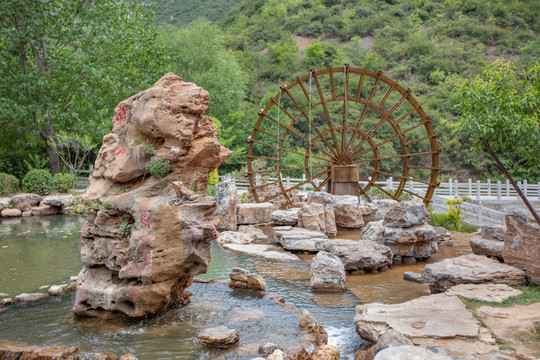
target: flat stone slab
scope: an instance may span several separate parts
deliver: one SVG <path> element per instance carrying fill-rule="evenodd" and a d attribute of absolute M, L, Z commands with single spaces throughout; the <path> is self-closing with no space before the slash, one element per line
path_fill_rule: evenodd
<path fill-rule="evenodd" d="M 487 283 L 485 284 L 462 284 L 454 286 L 447 291 L 447 294 L 452 295 L 458 295 L 468 299 L 493 302 L 499 303 L 513 296 L 517 296 L 522 294 L 522 291 L 513 288 L 505 284 L 497 284 Z"/>
<path fill-rule="evenodd" d="M 382 350 L 378 352 L 374 358 L 374 360 L 425 360 L 427 359 L 432 360 L 453 360 L 456 358 L 454 356 L 446 354 L 441 354 L 433 352 L 431 349 L 425 347 L 408 345 L 403 345 L 399 346 L 391 347 Z"/>
<path fill-rule="evenodd" d="M 224 326 L 220 326 L 216 327 L 210 328 L 205 329 L 197 335 L 200 343 L 205 346 L 219 348 L 228 348 L 230 347 L 239 341 L 239 337 L 237 331 L 233 329 L 228 328 Z"/>
<path fill-rule="evenodd" d="M 301 208 L 294 208 L 287 210 L 277 210 L 272 213 L 271 216 L 273 224 L 280 226 L 288 225 L 293 226 L 298 223 L 298 212 Z"/>
<path fill-rule="evenodd" d="M 431 290 L 437 292 L 444 291 L 458 284 L 502 283 L 513 285 L 516 284 L 521 284 L 525 282 L 525 273 L 521 270 L 509 265 L 503 264 L 496 260 L 483 256 L 473 254 L 469 254 L 458 257 L 446 259 L 436 263 L 426 265 L 422 272 L 422 280 L 429 285 Z"/>
<path fill-rule="evenodd" d="M 495 257 L 502 260 L 502 253 L 504 245 L 504 241 L 494 239 L 490 239 L 482 237 L 477 237 L 470 238 L 470 245 L 474 254 L 480 255 L 491 256 Z"/>
<path fill-rule="evenodd" d="M 392 265 L 393 254 L 390 248 L 377 242 L 368 240 L 362 240 L 358 241 L 342 239 L 334 239 L 319 243 L 323 250 L 327 251 L 339 257 L 342 261 L 347 271 L 368 270 L 378 269 L 384 266 L 388 266 Z"/>
<path fill-rule="evenodd" d="M 281 227 L 274 227 L 273 232 L 274 240 L 282 245 L 284 249 L 294 251 L 302 251 L 317 252 L 322 250 L 322 245 L 329 237 L 323 233 L 302 228 L 286 226 Z"/>
<path fill-rule="evenodd" d="M 238 225 L 264 224 L 272 222 L 272 214 L 276 207 L 271 203 L 268 202 L 264 203 L 253 203 L 237 204 L 237 217 Z"/>
<path fill-rule="evenodd" d="M 299 257 L 293 254 L 284 251 L 281 247 L 277 246 L 261 244 L 250 244 L 246 245 L 234 244 L 222 244 L 223 248 L 232 251 L 248 255 L 260 257 L 273 261 L 284 262 L 298 262 L 302 260 Z"/>

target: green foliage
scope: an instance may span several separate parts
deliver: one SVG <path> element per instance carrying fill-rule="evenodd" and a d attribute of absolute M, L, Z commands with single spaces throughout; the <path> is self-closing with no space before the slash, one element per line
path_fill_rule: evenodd
<path fill-rule="evenodd" d="M 19 190 L 19 181 L 15 176 L 5 173 L 0 173 L 0 196 L 3 196 L 15 193 Z"/>
<path fill-rule="evenodd" d="M 476 300 L 462 299 L 468 309 L 476 309 L 481 306 L 486 305 L 494 307 L 512 307 L 518 305 L 527 305 L 540 302 L 540 286 L 533 283 L 528 284 L 530 285 L 512 285 L 512 287 L 521 291 L 522 291 L 522 295 L 513 296 L 499 303 L 497 302 L 492 302 Z"/>
<path fill-rule="evenodd" d="M 218 169 L 216 169 L 210 173 L 209 176 L 208 183 L 209 185 L 213 185 L 219 181 L 219 178 Z"/>
<path fill-rule="evenodd" d="M 40 170 L 41 169 L 46 169 L 48 163 L 48 159 L 38 154 L 29 154 L 29 161 L 25 160 L 23 160 L 28 169 L 28 170 L 32 170 L 36 169 Z"/>
<path fill-rule="evenodd" d="M 116 207 L 112 201 L 108 200 L 103 200 L 101 203 L 102 207 L 109 210 L 114 210 Z"/>
<path fill-rule="evenodd" d="M 68 192 L 73 186 L 75 178 L 74 175 L 66 173 L 59 173 L 54 175 L 52 182 L 52 188 L 60 192 Z"/>
<path fill-rule="evenodd" d="M 131 234 L 132 226 L 133 228 L 133 223 L 130 224 L 129 222 L 125 221 L 120 225 L 118 232 L 123 237 L 127 237 Z"/>
<path fill-rule="evenodd" d="M 162 177 L 168 174 L 171 170 L 170 165 L 170 161 L 162 158 L 163 157 L 153 157 L 146 165 L 146 169 L 151 175 L 155 175 L 161 177 Z"/>
<path fill-rule="evenodd" d="M 150 144 L 149 144 L 145 146 L 144 151 L 144 156 L 145 158 L 149 158 L 153 156 L 154 155 L 156 151 L 154 145 Z"/>
<path fill-rule="evenodd" d="M 445 203 L 449 206 L 449 210 L 447 214 L 436 214 L 429 210 L 430 214 L 428 218 L 428 222 L 433 226 L 438 226 L 446 228 L 447 230 L 451 230 L 461 232 L 467 232 L 468 233 L 476 231 L 476 227 L 469 225 L 466 226 L 466 231 L 464 231 L 463 227 L 464 225 L 462 221 L 462 211 L 461 206 L 463 202 L 470 200 L 467 196 L 460 198 L 449 199 Z"/>
<path fill-rule="evenodd" d="M 53 178 L 48 170 L 40 169 L 35 169 L 28 172 L 23 179 L 22 184 L 22 189 L 26 192 L 31 193 L 35 193 L 41 195 L 49 194 L 52 189 Z"/>
<path fill-rule="evenodd" d="M 305 61 L 306 67 L 320 69 L 331 65 L 336 64 L 342 65 L 344 59 L 342 51 L 337 47 L 327 43 L 321 42 L 316 42 L 306 48 L 306 54 Z"/>

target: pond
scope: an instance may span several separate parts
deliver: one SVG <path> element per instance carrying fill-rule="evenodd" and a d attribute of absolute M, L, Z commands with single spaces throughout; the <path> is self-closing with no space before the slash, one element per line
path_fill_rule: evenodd
<path fill-rule="evenodd" d="M 206 327 L 225 325 L 236 329 L 240 336 L 240 347 L 270 341 L 286 348 L 299 344 L 300 338 L 298 327 L 299 315 L 288 311 L 267 298 L 248 292 L 231 290 L 225 285 L 195 283 L 188 289 L 194 293 L 188 306 L 175 308 L 155 318 L 136 322 L 113 322 L 96 319 L 76 319 L 72 314 L 73 295 L 47 299 L 23 306 L 13 306 L 0 310 L 0 339 L 15 340 L 39 346 L 62 344 L 79 347 L 82 351 L 103 351 L 117 355 L 130 352 L 140 359 L 198 359 L 205 358 L 236 359 L 250 359 L 256 356 L 246 348 L 233 351 L 209 351 L 197 343 L 197 334 Z M 302 256 L 303 262 L 288 264 L 277 264 L 257 258 L 225 251 L 213 241 L 211 250 L 212 258 L 209 271 L 199 278 L 226 280 L 232 268 L 241 267 L 260 274 L 266 279 L 268 292 L 276 292 L 285 298 L 286 304 L 310 311 L 329 333 L 329 343 L 339 346 L 343 359 L 353 359 L 355 351 L 368 345 L 355 332 L 353 322 L 356 305 L 365 302 L 402 302 L 428 293 L 427 286 L 403 281 L 403 271 L 420 271 L 426 263 L 393 266 L 385 272 L 347 277 L 347 291 L 341 294 L 312 292 L 309 287 L 309 266 L 312 256 Z M 13 297 L 22 292 L 46 291 L 45 285 L 68 283 L 70 275 L 76 275 L 82 266 L 79 257 L 79 234 L 84 218 L 57 217 L 20 219 L 17 223 L 9 221 L 0 223 L 0 292 Z M 455 247 L 441 247 L 435 259 L 456 256 L 469 252 L 468 241 L 457 241 Z M 249 321 L 236 322 L 234 315 L 240 310 L 260 314 Z M 358 232 L 340 232 L 341 237 L 358 238 Z"/>

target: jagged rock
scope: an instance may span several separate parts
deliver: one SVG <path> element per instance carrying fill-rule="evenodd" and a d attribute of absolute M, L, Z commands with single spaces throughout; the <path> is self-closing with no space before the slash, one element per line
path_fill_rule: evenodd
<path fill-rule="evenodd" d="M 425 296 L 399 304 L 382 304 L 376 303 L 360 305 L 356 307 L 357 314 L 354 319 L 357 333 L 365 340 L 377 343 L 384 332 L 393 329 L 401 333 L 410 339 L 414 345 L 426 345 L 450 349 L 458 355 L 479 352 L 486 352 L 498 348 L 488 329 L 484 328 L 472 315 L 460 299 L 454 295 L 448 295 L 443 293 Z"/>
<path fill-rule="evenodd" d="M 273 212 L 271 216 L 273 224 L 279 226 L 293 226 L 297 225 L 298 221 L 298 214 L 299 208 L 294 208 L 287 210 L 277 210 Z"/>
<path fill-rule="evenodd" d="M 497 240 L 489 239 L 482 237 L 475 236 L 470 239 L 470 245 L 472 250 L 474 254 L 487 256 L 496 258 L 502 260 L 502 254 L 504 243 L 503 241 Z"/>
<path fill-rule="evenodd" d="M 120 317 L 143 317 L 155 315 L 171 306 L 188 303 L 190 293 L 184 290 L 193 282 L 193 276 L 206 272 L 210 258 L 210 242 L 218 236 L 215 225 L 217 220 L 213 215 L 217 203 L 201 198 L 194 202 L 185 201 L 179 206 L 170 205 L 174 195 L 171 183 L 179 180 L 204 194 L 208 183 L 209 173 L 227 160 L 233 153 L 218 143 L 217 130 L 210 117 L 202 116 L 208 107 L 209 93 L 192 83 L 183 82 L 180 77 L 168 72 L 151 88 L 119 103 L 113 116 L 113 131 L 105 136 L 95 163 L 90 185 L 84 196 L 86 202 L 101 199 L 105 206 L 95 214 L 91 214 L 81 232 L 81 259 L 84 264 L 76 294 L 74 313 L 79 316 Z M 150 144 L 156 149 L 153 158 L 169 160 L 172 173 L 161 176 L 146 174 L 143 181 L 139 178 L 147 171 L 145 153 Z M 111 194 L 106 203 L 101 198 L 104 194 Z"/>
<path fill-rule="evenodd" d="M 284 360 L 285 353 L 281 350 L 280 349 L 276 349 L 271 355 L 270 354 L 266 360 Z"/>
<path fill-rule="evenodd" d="M 20 209 L 14 208 L 5 208 L 0 212 L 0 216 L 3 218 L 20 217 L 22 216 L 22 212 Z"/>
<path fill-rule="evenodd" d="M 250 244 L 246 245 L 230 244 L 222 244 L 223 247 L 228 250 L 248 255 L 261 257 L 271 261 L 288 262 L 297 262 L 302 260 L 299 257 L 284 250 L 280 246 L 261 244 Z"/>
<path fill-rule="evenodd" d="M 274 210 L 275 210 L 275 206 L 271 203 L 267 202 L 268 203 L 253 203 L 237 204 L 237 210 L 238 224 L 248 225 L 265 224 L 271 223 L 272 220 L 271 215 Z"/>
<path fill-rule="evenodd" d="M 0 301 L 0 307 L 12 305 L 13 304 L 13 300 L 10 298 L 5 298 L 1 300 Z"/>
<path fill-rule="evenodd" d="M 310 271 L 310 286 L 312 290 L 329 291 L 345 291 L 345 269 L 339 257 L 335 255 L 322 251 L 317 253 L 311 264 Z"/>
<path fill-rule="evenodd" d="M 52 206 L 42 205 L 40 206 L 31 208 L 31 212 L 32 216 L 47 216 L 56 215 L 60 213 L 60 208 Z"/>
<path fill-rule="evenodd" d="M 237 191 L 235 183 L 226 181 L 227 182 L 217 183 L 217 192 L 215 198 L 214 198 L 217 204 L 217 208 L 214 214 L 219 220 L 217 227 L 219 231 L 226 230 L 230 230 L 234 231 L 237 230 Z"/>
<path fill-rule="evenodd" d="M 461 284 L 454 286 L 447 290 L 447 294 L 452 295 L 457 295 L 469 299 L 483 301 L 496 302 L 500 303 L 510 297 L 521 295 L 522 291 L 513 288 L 505 284 L 484 283 L 486 284 Z"/>
<path fill-rule="evenodd" d="M 375 208 L 375 212 L 363 216 L 365 222 L 367 223 L 369 222 L 383 220 L 384 217 L 389 209 L 399 203 L 395 200 L 391 199 L 377 199 L 373 201 L 373 207 Z"/>
<path fill-rule="evenodd" d="M 420 202 L 400 202 L 389 209 L 384 216 L 383 223 L 384 226 L 390 227 L 409 228 L 418 225 L 424 224 L 427 216 L 428 215 L 424 204 Z"/>
<path fill-rule="evenodd" d="M 224 326 L 220 326 L 216 327 L 210 328 L 205 329 L 197 335 L 200 343 L 205 346 L 217 348 L 228 348 L 234 345 L 239 341 L 239 337 L 237 331 L 233 329 L 230 329 Z"/>
<path fill-rule="evenodd" d="M 436 242 L 440 245 L 450 246 L 454 245 L 453 240 L 452 242 L 452 237 L 451 233 L 447 231 L 444 227 L 434 227 L 435 234 L 435 238 Z"/>
<path fill-rule="evenodd" d="M 43 293 L 22 293 L 16 296 L 15 295 L 14 303 L 19 303 L 35 301 L 44 298 L 48 297 L 50 295 Z"/>
<path fill-rule="evenodd" d="M 456 357 L 450 354 L 444 353 L 438 353 L 434 352 L 432 348 L 429 348 L 420 346 L 404 345 L 392 347 L 381 350 L 374 358 L 374 360 L 427 360 L 425 359 L 434 360 L 456 360 Z"/>
<path fill-rule="evenodd" d="M 0 200 L 0 213 L 3 209 L 8 208 L 9 208 L 9 202 L 7 201 Z"/>
<path fill-rule="evenodd" d="M 36 205 L 41 201 L 42 198 L 43 197 L 37 194 L 19 194 L 21 195 L 17 195 L 12 198 L 13 207 L 18 209 L 24 212 L 27 211 L 31 210 L 32 207 Z"/>
<path fill-rule="evenodd" d="M 264 293 L 266 288 L 266 282 L 261 276 L 257 274 L 253 274 L 248 271 L 244 269 L 238 268 L 233 268 L 229 276 L 231 281 L 230 280 L 229 287 L 234 288 L 252 290 Z"/>
<path fill-rule="evenodd" d="M 339 360 L 340 356 L 340 352 L 338 348 L 336 346 L 330 345 L 321 345 L 315 349 L 311 356 L 311 360 Z"/>
<path fill-rule="evenodd" d="M 284 226 L 282 227 L 277 227 L 273 228 L 274 241 L 280 243 L 284 249 L 292 251 L 303 251 L 316 252 L 321 250 L 321 243 L 329 238 L 323 233 L 295 227 L 296 228 Z"/>
<path fill-rule="evenodd" d="M 48 293 L 49 296 L 60 296 L 64 294 L 65 293 L 65 289 L 62 286 L 58 285 L 54 285 L 49 288 L 47 293 Z"/>
<path fill-rule="evenodd" d="M 302 314 L 300 319 L 299 326 L 300 330 L 311 340 L 308 340 L 320 346 L 328 343 L 328 336 L 326 331 L 318 321 L 312 316 L 310 312 L 306 310 L 302 310 Z"/>
<path fill-rule="evenodd" d="M 107 354 L 108 353 L 100 352 L 88 352 L 86 353 L 82 353 L 80 354 L 78 359 L 81 360 L 115 360 L 119 359 L 116 356 Z"/>
<path fill-rule="evenodd" d="M 65 195 L 67 196 L 51 196 L 45 197 L 41 200 L 40 205 L 44 205 L 58 207 L 62 207 L 69 203 L 73 200 L 74 197 L 70 195 Z"/>
<path fill-rule="evenodd" d="M 362 350 L 355 353 L 355 360 L 372 360 L 378 352 L 382 350 L 387 348 L 405 345 L 409 345 L 414 346 L 411 340 L 398 331 L 394 329 L 390 329 L 381 333 L 378 340 L 376 344 L 366 350 Z"/>
<path fill-rule="evenodd" d="M 32 216 L 32 211 L 30 210 L 28 211 L 24 211 L 22 212 L 22 216 L 23 218 Z"/>
<path fill-rule="evenodd" d="M 52 359 L 78 360 L 82 359 L 76 347 L 70 347 L 63 345 L 59 345 L 43 347 L 31 346 L 25 343 L 17 341 L 0 340 L 0 359 L 26 359 L 47 360 Z"/>
<path fill-rule="evenodd" d="M 375 221 L 367 224 L 365 228 L 362 230 L 361 237 L 364 240 L 369 240 L 376 241 L 387 246 L 392 250 L 393 254 L 405 257 L 413 257 L 419 259 L 425 259 L 430 257 L 433 253 L 437 252 L 438 248 L 435 238 L 435 232 L 432 226 L 424 224 L 408 228 L 394 227 L 385 226 L 383 221 Z"/>
<path fill-rule="evenodd" d="M 333 195 L 322 192 L 310 192 L 307 196 L 307 201 L 309 204 L 314 203 L 318 203 L 323 205 L 326 207 L 332 207 L 334 217 L 329 213 L 326 219 L 340 228 L 361 228 L 364 224 L 363 216 L 370 216 L 378 210 L 373 204 L 365 203 L 359 203 L 358 197 L 346 195 Z"/>
<path fill-rule="evenodd" d="M 258 348 L 259 355 L 260 354 L 265 355 L 269 355 L 273 353 L 274 353 L 275 350 L 281 350 L 279 346 L 276 344 L 271 342 L 267 342 L 263 344 Z"/>
<path fill-rule="evenodd" d="M 243 233 L 253 237 L 254 241 L 265 242 L 268 240 L 268 236 L 259 228 L 251 225 L 243 225 L 238 227 L 238 232 Z"/>
<path fill-rule="evenodd" d="M 322 248 L 327 251 L 339 257 L 343 264 L 346 271 L 371 270 L 375 270 L 385 266 L 392 265 L 393 254 L 389 247 L 385 246 L 373 241 L 365 240 L 356 241 L 340 239 L 334 239 L 322 243 Z"/>
<path fill-rule="evenodd" d="M 236 231 L 224 231 L 218 236 L 217 243 L 221 245 L 226 244 L 238 244 L 242 245 L 249 244 L 253 243 L 255 241 L 255 237 L 249 234 Z"/>
<path fill-rule="evenodd" d="M 504 241 L 504 236 L 506 232 L 506 227 L 502 225 L 482 225 L 481 230 L 481 235 L 483 238 L 501 241 Z"/>
<path fill-rule="evenodd" d="M 514 267 L 483 256 L 473 254 L 469 254 L 454 258 L 450 258 L 431 264 L 426 265 L 422 272 L 422 280 L 429 285 L 432 292 L 437 292 L 444 291 L 458 284 L 502 283 L 511 284 L 521 284 L 526 281 L 524 272 Z"/>
<path fill-rule="evenodd" d="M 316 203 L 306 204 L 298 211 L 298 227 L 318 232 L 325 233 L 326 229 L 324 207 L 323 205 Z"/>
<path fill-rule="evenodd" d="M 504 236 L 504 246 L 502 254 L 505 263 L 516 267 L 525 271 L 528 280 L 540 286 L 540 227 L 526 210 L 520 209 L 515 210 L 505 218 L 506 222 L 507 230 Z"/>
<path fill-rule="evenodd" d="M 319 204 L 323 206 L 324 212 L 325 234 L 330 237 L 335 237 L 337 233 L 337 227 L 335 215 L 334 202 L 334 197 L 328 193 L 322 192 L 310 192 L 307 196 L 307 204 Z"/>

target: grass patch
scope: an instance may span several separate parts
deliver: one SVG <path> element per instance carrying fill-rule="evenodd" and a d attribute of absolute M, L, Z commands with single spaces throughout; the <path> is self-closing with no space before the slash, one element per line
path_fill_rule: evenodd
<path fill-rule="evenodd" d="M 464 233 L 473 233 L 478 231 L 478 227 L 475 226 L 471 224 L 465 223 L 462 224 L 461 232 Z"/>
<path fill-rule="evenodd" d="M 500 303 L 467 299 L 461 299 L 465 304 L 469 310 L 474 310 L 483 305 L 486 305 L 494 307 L 511 307 L 517 305 L 526 305 L 538 302 L 540 302 L 540 286 L 530 283 L 532 284 L 526 285 L 513 285 L 512 287 L 519 290 L 523 292 L 521 295 L 511 297 L 507 299 Z"/>

